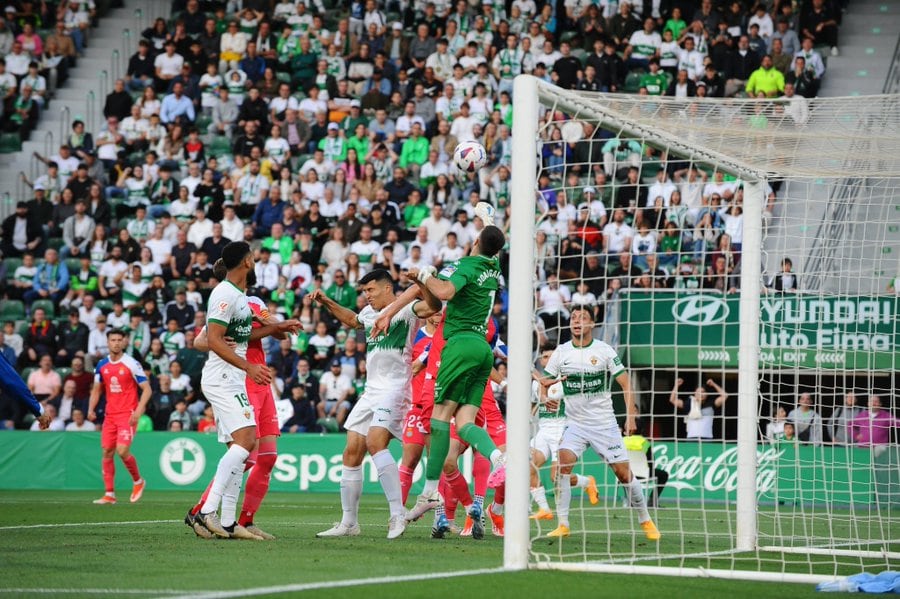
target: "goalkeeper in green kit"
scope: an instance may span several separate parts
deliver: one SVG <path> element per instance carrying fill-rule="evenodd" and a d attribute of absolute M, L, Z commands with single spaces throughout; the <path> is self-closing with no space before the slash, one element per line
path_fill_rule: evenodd
<path fill-rule="evenodd" d="M 431 439 L 425 486 L 415 505 L 406 518 L 414 521 L 441 502 L 438 485 L 450 441 L 450 420 L 454 418 L 459 437 L 492 462 L 492 470 L 488 483 L 491 488 L 499 487 L 505 481 L 505 456 L 495 445 L 486 431 L 475 424 L 485 387 L 493 366 L 493 352 L 485 337 L 487 325 L 500 284 L 501 272 L 497 255 L 506 243 L 504 233 L 496 226 L 485 226 L 475 243 L 471 254 L 447 266 L 437 273 L 433 267 L 420 270 L 411 268 L 408 276 L 440 300 L 447 302 L 444 335 L 446 341 L 435 383 L 435 405 L 431 423 Z"/>

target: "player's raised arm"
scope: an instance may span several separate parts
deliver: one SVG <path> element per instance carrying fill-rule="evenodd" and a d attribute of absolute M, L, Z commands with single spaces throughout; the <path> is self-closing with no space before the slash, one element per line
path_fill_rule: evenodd
<path fill-rule="evenodd" d="M 250 339 L 251 341 L 260 339 L 271 336 L 277 339 L 284 339 L 286 334 L 294 333 L 302 327 L 302 323 L 295 319 L 280 321 L 270 316 L 264 322 L 263 326 L 252 329 Z"/>
<path fill-rule="evenodd" d="M 454 297 L 457 291 L 457 287 L 449 280 L 443 280 L 436 277 L 436 270 L 432 267 L 426 267 L 421 270 L 413 268 L 409 269 L 408 276 L 413 279 L 440 301 L 449 301 Z"/>
<path fill-rule="evenodd" d="M 411 285 L 399 295 L 386 307 L 379 312 L 379 315 L 372 327 L 370 338 L 374 338 L 382 334 L 386 333 L 390 325 L 391 320 L 406 306 L 417 299 L 421 298 L 419 287 L 415 285 Z"/>
<path fill-rule="evenodd" d="M 354 329 L 359 329 L 364 326 L 357 320 L 357 313 L 342 306 L 330 298 L 320 289 L 315 289 L 310 295 L 312 301 L 317 302 L 326 309 L 345 326 Z"/>

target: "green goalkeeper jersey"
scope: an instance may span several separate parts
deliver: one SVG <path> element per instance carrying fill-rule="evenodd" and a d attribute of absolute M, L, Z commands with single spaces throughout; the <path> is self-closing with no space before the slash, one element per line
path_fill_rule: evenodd
<path fill-rule="evenodd" d="M 447 304 L 447 310 L 444 328 L 444 337 L 449 340 L 454 334 L 473 333 L 483 337 L 487 334 L 487 323 L 491 314 L 495 298 L 500 286 L 501 275 L 499 261 L 495 258 L 477 255 L 462 258 L 448 265 L 437 275 L 439 279 L 451 282 L 457 291 L 454 296 Z"/>

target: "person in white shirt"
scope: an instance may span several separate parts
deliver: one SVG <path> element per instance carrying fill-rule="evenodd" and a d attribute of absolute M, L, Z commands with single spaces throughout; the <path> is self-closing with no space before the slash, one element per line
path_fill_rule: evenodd
<path fill-rule="evenodd" d="M 108 354 L 107 335 L 107 316 L 101 316 L 97 318 L 95 329 L 91 330 L 88 340 L 88 352 L 87 356 L 95 364 Z"/>
<path fill-rule="evenodd" d="M 110 258 L 102 263 L 98 272 L 99 292 L 103 298 L 118 294 L 119 288 L 115 282 L 121 273 L 127 271 L 128 267 L 127 263 L 121 259 L 122 248 L 118 246 L 114 246 L 110 251 Z"/>
<path fill-rule="evenodd" d="M 72 421 L 65 428 L 65 432 L 93 432 L 97 429 L 94 423 L 86 420 L 83 410 L 77 409 L 72 410 Z"/>
<path fill-rule="evenodd" d="M 444 245 L 447 233 L 450 231 L 452 224 L 444 215 L 443 206 L 437 204 L 432 207 L 430 215 L 421 221 L 420 227 L 424 227 L 427 231 L 427 239 L 439 245 Z"/>
<path fill-rule="evenodd" d="M 202 181 L 200 166 L 197 162 L 189 162 L 188 167 L 188 176 L 184 177 L 180 182 L 180 185 L 187 188 L 190 197 L 194 197 L 194 193 L 196 188 Z"/>
<path fill-rule="evenodd" d="M 173 244 L 167 239 L 163 238 L 163 229 L 160 227 L 155 230 L 152 238 L 145 242 L 146 247 L 150 248 L 153 254 L 153 261 L 161 267 L 168 266 L 171 255 Z"/>
<path fill-rule="evenodd" d="M 187 242 L 194 244 L 195 248 L 200 248 L 203 244 L 204 240 L 213 235 L 213 221 L 207 218 L 204 209 L 198 206 L 195 210 L 195 219 L 188 229 L 187 238 Z"/>
<path fill-rule="evenodd" d="M 629 225 L 625 223 L 625 212 L 619 208 L 613 211 L 613 220 L 603 228 L 603 239 L 604 253 L 608 256 L 608 260 L 612 262 L 618 261 L 618 256 L 623 252 L 630 251 L 634 231 Z"/>
<path fill-rule="evenodd" d="M 566 307 L 571 301 L 571 294 L 567 286 L 560 286 L 556 273 L 550 272 L 547 276 L 546 283 L 538 290 L 536 301 L 537 313 L 544 323 L 548 330 L 558 327 L 562 330 L 567 324 L 569 313 Z"/>
<path fill-rule="evenodd" d="M 736 182 L 724 182 L 724 173 L 720 171 L 715 171 L 712 182 L 706 183 L 703 190 L 703 197 L 708 198 L 714 194 L 719 195 L 726 203 L 731 201 L 734 195 L 737 186 Z"/>
<path fill-rule="evenodd" d="M 260 165 L 259 160 L 254 159 L 250 161 L 249 172 L 238 180 L 235 190 L 235 203 L 251 206 L 255 206 L 268 197 L 268 192 L 270 185 L 268 178 L 260 174 Z"/>
<path fill-rule="evenodd" d="M 271 251 L 267 248 L 261 248 L 259 251 L 259 259 L 255 265 L 255 272 L 257 280 L 256 287 L 262 297 L 268 297 L 272 290 L 277 289 L 279 277 L 279 268 L 277 264 L 271 260 Z"/>
<path fill-rule="evenodd" d="M 342 374 L 340 360 L 336 359 L 331 362 L 329 371 L 322 374 L 319 382 L 320 386 L 319 393 L 321 400 L 317 405 L 318 417 L 323 418 L 328 417 L 335 418 L 340 426 L 342 425 L 352 406 L 348 399 L 353 389 L 352 381 L 346 375 Z"/>
<path fill-rule="evenodd" d="M 435 264 L 439 269 L 441 265 L 448 264 L 460 259 L 466 255 L 466 250 L 458 244 L 458 238 L 456 233 L 452 231 L 448 231 L 445 244 L 439 248 Z"/>
<path fill-rule="evenodd" d="M 50 432 L 61 432 L 65 430 L 65 425 L 63 420 L 59 418 L 57 409 L 53 404 L 44 405 L 45 415 L 49 415 L 50 423 L 48 428 L 42 430 L 40 427 L 40 422 L 36 419 L 32 424 L 29 430 L 31 431 Z"/>
<path fill-rule="evenodd" d="M 470 107 L 468 102 L 463 102 L 460 106 L 460 114 L 453 121 L 451 127 L 450 134 L 455 137 L 459 142 L 472 141 L 476 141 L 475 128 L 479 121 L 476 117 L 470 115 Z"/>
<path fill-rule="evenodd" d="M 677 68 L 686 70 L 690 79 L 696 81 L 703 78 L 705 71 L 704 59 L 706 54 L 695 49 L 695 45 L 694 38 L 687 36 L 684 41 L 684 48 L 678 52 L 678 61 Z"/>
<path fill-rule="evenodd" d="M 306 178 L 307 174 L 310 170 L 315 170 L 319 180 L 323 181 L 327 180 L 334 171 L 336 167 L 332 161 L 326 159 L 323 150 L 317 148 L 313 153 L 313 157 L 306 160 L 299 170 L 299 174 L 302 178 Z"/>
<path fill-rule="evenodd" d="M 234 206 L 224 206 L 223 214 L 223 218 L 221 222 L 222 226 L 222 236 L 231 241 L 240 241 L 243 237 L 244 223 L 236 217 Z"/>
<path fill-rule="evenodd" d="M 421 116 L 415 114 L 415 110 L 416 106 L 414 102 L 408 101 L 405 105 L 404 114 L 398 117 L 395 123 L 395 131 L 398 137 L 405 140 L 411 133 L 413 123 L 418 122 L 422 128 L 422 130 L 426 130 L 426 124 L 424 120 Z"/>
<path fill-rule="evenodd" d="M 167 82 L 180 75 L 184 61 L 183 57 L 175 52 L 175 43 L 171 41 L 167 41 L 165 47 L 165 51 L 154 58 L 154 66 L 157 79 L 163 80 Z"/>
<path fill-rule="evenodd" d="M 656 175 L 656 180 L 649 188 L 647 194 L 646 207 L 650 208 L 654 206 L 657 197 L 662 197 L 664 206 L 668 208 L 670 201 L 671 195 L 677 188 L 675 184 L 669 179 L 668 174 L 665 168 L 661 168 Z"/>
<path fill-rule="evenodd" d="M 755 24 L 759 26 L 759 35 L 767 41 L 769 40 L 774 33 L 774 23 L 770 15 L 766 10 L 766 5 L 758 2 L 755 14 L 749 18 L 747 28 Z"/>
<path fill-rule="evenodd" d="M 420 270 L 433 265 L 433 262 L 426 261 L 423 257 L 422 246 L 417 242 L 412 242 L 409 247 L 409 256 L 404 260 L 400 264 L 401 271 L 407 271 L 411 269 L 416 269 Z"/>

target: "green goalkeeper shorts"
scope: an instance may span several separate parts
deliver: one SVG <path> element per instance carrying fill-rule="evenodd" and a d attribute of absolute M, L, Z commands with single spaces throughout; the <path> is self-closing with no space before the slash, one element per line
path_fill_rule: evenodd
<path fill-rule="evenodd" d="M 466 404 L 480 407 L 484 393 L 493 365 L 493 355 L 490 346 L 482 336 L 475 334 L 457 334 L 447 340 L 441 354 L 441 360 L 435 384 L 435 402 L 453 401 L 461 405 Z"/>

